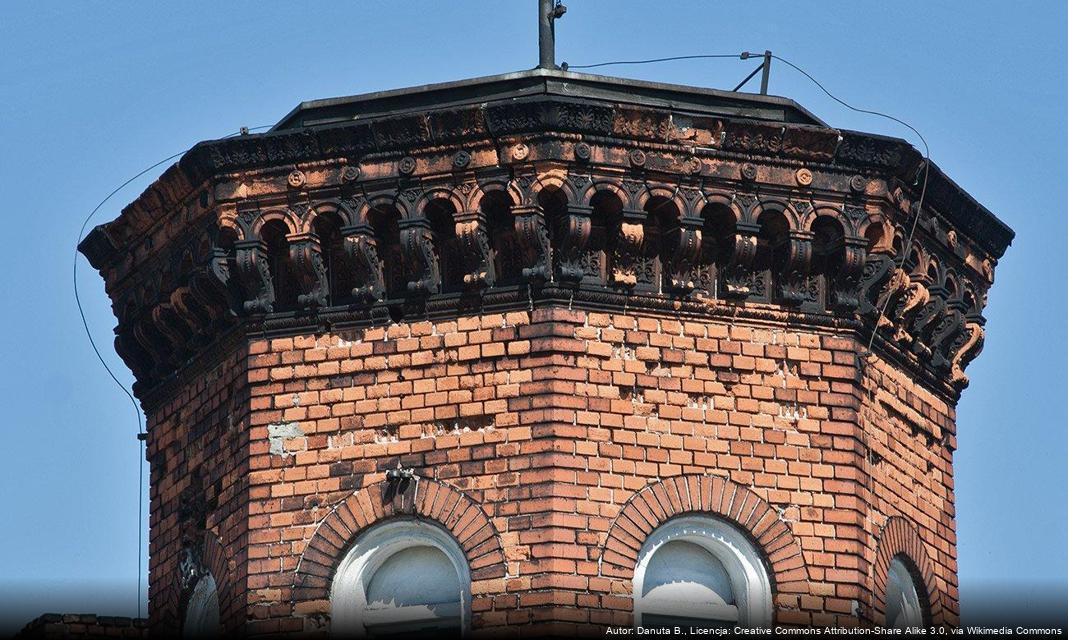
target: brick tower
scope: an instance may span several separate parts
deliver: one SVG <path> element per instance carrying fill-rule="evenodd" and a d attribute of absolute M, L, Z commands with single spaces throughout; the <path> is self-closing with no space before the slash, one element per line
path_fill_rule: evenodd
<path fill-rule="evenodd" d="M 831 128 L 790 100 L 539 69 L 502 76 L 302 104 L 268 133 L 199 143 L 112 222 L 96 227 L 79 248 L 103 275 L 118 320 L 115 348 L 134 373 L 148 420 L 147 458 L 151 464 L 150 624 L 156 632 L 377 633 L 446 628 L 490 636 L 601 633 L 605 625 L 824 625 L 957 623 L 958 607 L 953 478 L 956 401 L 968 381 L 963 370 L 982 348 L 985 296 L 1013 232 L 932 165 L 923 210 L 916 207 L 925 167 L 920 153 L 901 140 Z"/>

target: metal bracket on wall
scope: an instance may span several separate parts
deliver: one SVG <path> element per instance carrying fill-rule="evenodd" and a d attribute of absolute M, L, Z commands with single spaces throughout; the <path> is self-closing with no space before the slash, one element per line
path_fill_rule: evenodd
<path fill-rule="evenodd" d="M 764 50 L 762 63 L 736 86 L 732 91 L 736 92 L 740 89 L 759 72 L 761 72 L 761 82 L 760 95 L 768 95 L 768 86 L 770 78 L 770 72 L 772 57 L 772 52 L 769 50 Z M 744 60 L 761 56 L 759 54 L 754 54 L 747 51 L 739 56 Z"/>

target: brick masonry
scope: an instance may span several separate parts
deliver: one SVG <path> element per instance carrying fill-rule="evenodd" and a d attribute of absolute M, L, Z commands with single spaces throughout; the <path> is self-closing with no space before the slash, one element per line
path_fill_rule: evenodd
<path fill-rule="evenodd" d="M 249 372 L 245 363 L 248 357 L 245 349 L 238 349 L 196 372 L 195 378 L 150 416 L 147 456 L 151 464 L 149 575 L 149 623 L 154 630 L 179 630 L 184 611 L 184 599 L 193 586 L 196 576 L 183 575 L 181 568 L 184 550 L 194 550 L 198 560 L 215 578 L 220 594 L 221 617 L 227 630 L 236 631 L 242 624 L 248 587 L 249 529 L 252 523 L 247 485 L 250 453 L 247 425 L 249 414 Z"/>
<path fill-rule="evenodd" d="M 216 580 L 224 630 L 252 634 L 327 633 L 332 572 L 347 548 L 366 527 L 393 517 L 427 518 L 448 530 L 466 553 L 473 582 L 473 630 L 482 635 L 599 634 L 605 625 L 631 624 L 631 584 L 638 551 L 650 531 L 677 515 L 701 511 L 736 523 L 761 551 L 772 579 L 776 624 L 878 624 L 884 619 L 888 566 L 897 553 L 910 557 L 933 623 L 958 623 L 952 454 L 956 446 L 954 408 L 985 338 L 983 308 L 1012 231 L 904 141 L 828 127 L 788 100 L 538 70 L 500 77 L 302 105 L 270 132 L 200 143 L 112 221 L 95 228 L 78 246 L 103 277 L 117 317 L 115 348 L 137 378 L 134 390 L 146 409 L 151 470 L 150 625 L 157 635 L 180 629 L 192 588 L 207 573 Z M 415 472 L 409 481 L 386 478 L 398 465 Z"/>
<path fill-rule="evenodd" d="M 630 582 L 641 537 L 674 514 L 705 510 L 736 521 L 759 543 L 771 567 L 778 624 L 851 625 L 880 619 L 888 558 L 907 549 L 923 571 L 937 621 L 957 622 L 957 603 L 952 476 L 953 410 L 879 360 L 858 358 L 863 346 L 856 339 L 814 330 L 542 308 L 529 312 L 483 315 L 275 339 L 249 339 L 248 347 L 199 380 L 153 417 L 151 455 L 167 450 L 165 465 L 153 465 L 152 525 L 152 590 L 154 623 L 179 614 L 175 573 L 183 542 L 177 520 L 193 468 L 213 505 L 204 523 L 229 551 L 216 564 L 230 629 L 239 627 L 247 611 L 249 633 L 316 631 L 328 620 L 327 579 L 346 546 L 363 527 L 398 513 L 438 520 L 457 536 L 472 562 L 474 628 L 501 631 L 597 633 L 601 625 L 630 623 Z M 398 464 L 416 469 L 418 480 L 398 494 L 384 473 Z M 302 435 L 286 438 L 272 454 L 271 426 L 294 424 Z"/>

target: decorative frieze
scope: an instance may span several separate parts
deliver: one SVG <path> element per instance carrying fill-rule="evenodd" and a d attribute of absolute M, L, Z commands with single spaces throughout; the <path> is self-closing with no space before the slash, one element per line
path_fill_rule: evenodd
<path fill-rule="evenodd" d="M 347 313 L 354 320 L 460 307 L 477 295 L 485 305 L 530 304 L 540 290 L 566 286 L 576 304 L 641 297 L 654 307 L 700 301 L 727 301 L 744 313 L 755 305 L 777 305 L 795 312 L 861 320 L 906 359 L 960 389 L 968 381 L 962 370 L 983 346 L 981 302 L 1010 233 L 932 167 L 927 203 L 907 265 L 900 251 L 916 208 L 913 182 L 923 165 L 915 151 L 901 141 L 806 124 L 674 114 L 668 109 L 541 96 L 385 117 L 323 129 L 286 130 L 199 144 L 114 222 L 95 229 L 80 247 L 116 288 L 116 349 L 149 387 L 181 366 L 235 321 L 266 316 L 289 327 Z M 190 259 L 178 259 L 193 219 L 212 239 Z M 126 258 L 156 223 L 161 244 Z M 212 193 L 198 186 L 210 177 L 215 181 Z M 333 222 L 320 229 L 323 214 Z"/>
<path fill-rule="evenodd" d="M 854 232 L 869 219 L 862 209 L 825 202 L 784 205 L 748 192 L 728 194 L 594 174 L 560 180 L 554 172 L 521 176 L 509 192 L 511 229 L 494 229 L 486 212 L 478 208 L 452 212 L 453 242 L 437 236 L 417 203 L 438 200 L 451 203 L 469 202 L 472 192 L 496 189 L 495 185 L 406 186 L 394 193 L 375 191 L 375 203 L 404 203 L 394 246 L 383 253 L 381 243 L 390 241 L 368 221 L 346 224 L 355 209 L 370 210 L 359 197 L 340 209 L 333 199 L 298 207 L 283 216 L 269 207 L 249 207 L 241 226 L 247 235 L 266 227 L 257 220 L 268 214 L 273 220 L 292 215 L 292 225 L 309 230 L 324 209 L 343 213 L 338 259 L 344 262 L 328 269 L 320 236 L 310 231 L 284 235 L 286 253 L 278 253 L 279 241 L 246 236 L 227 247 L 215 246 L 188 273 L 170 274 L 164 280 L 183 284 L 160 294 L 161 302 L 121 320 L 117 348 L 140 375 L 151 378 L 178 365 L 210 337 L 222 317 L 270 314 L 364 308 L 446 293 L 444 264 L 462 272 L 453 276 L 464 290 L 484 295 L 498 285 L 500 270 L 510 256 L 519 262 L 518 278 L 538 287 L 551 283 L 576 287 L 578 300 L 603 288 L 640 296 L 766 302 L 807 311 L 860 317 L 909 354 L 958 386 L 967 382 L 962 370 L 982 345 L 981 314 L 967 318 L 961 289 L 928 254 L 911 256 L 908 274 L 885 241 L 869 248 L 870 241 Z M 709 218 L 708 202 L 723 202 L 736 216 L 725 232 Z M 552 221 L 538 199 L 543 189 L 560 190 L 565 201 Z M 603 229 L 609 240 L 591 254 L 590 241 L 594 227 Z M 342 268 L 352 283 L 339 297 L 333 280 Z M 402 289 L 387 292 L 387 273 L 402 274 Z M 833 231 L 813 232 L 810 221 L 818 214 Z M 989 284 L 976 277 L 970 290 L 982 290 Z M 514 249 L 496 242 L 503 237 L 514 237 Z M 615 211 L 599 193 L 624 206 Z M 238 287 L 230 286 L 230 271 L 236 272 Z M 297 291 L 295 296 L 282 292 L 287 285 Z M 296 300 L 287 308 L 283 299 Z"/>

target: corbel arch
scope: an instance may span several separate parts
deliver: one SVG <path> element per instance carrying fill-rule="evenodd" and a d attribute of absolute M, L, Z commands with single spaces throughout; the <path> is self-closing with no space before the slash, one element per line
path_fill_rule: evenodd
<path fill-rule="evenodd" d="M 961 296 L 965 308 L 965 312 L 968 316 L 975 317 L 981 316 L 982 309 L 981 296 L 977 295 L 974 285 L 968 280 L 964 278 L 963 282 Z"/>
<path fill-rule="evenodd" d="M 870 219 L 861 226 L 860 233 L 868 242 L 867 249 L 867 254 L 878 254 L 896 256 L 897 252 L 894 242 L 895 237 L 893 227 L 884 220 L 878 220 Z"/>
<path fill-rule="evenodd" d="M 426 217 L 426 208 L 436 201 L 444 200 L 448 202 L 454 209 L 458 213 L 465 210 L 465 199 L 455 190 L 446 186 L 436 186 L 426 189 L 415 203 L 414 208 L 419 217 Z"/>
<path fill-rule="evenodd" d="M 264 226 L 272 222 L 278 221 L 287 229 L 287 235 L 293 235 L 299 233 L 302 225 L 299 217 L 291 210 L 287 208 L 274 208 L 263 212 L 252 222 L 249 234 L 251 238 L 259 239 Z"/>
<path fill-rule="evenodd" d="M 514 284 L 519 282 L 522 266 L 518 257 L 520 251 L 517 238 L 513 210 L 522 200 L 522 195 L 516 185 L 505 179 L 493 179 L 475 185 L 467 199 L 467 211 L 475 212 L 484 217 L 486 246 L 479 249 L 479 259 L 492 266 L 493 280 L 496 284 Z M 471 282 L 476 285 L 485 280 L 481 273 L 490 273 L 488 269 L 474 269 Z"/>
<path fill-rule="evenodd" d="M 307 210 L 301 220 L 300 229 L 301 234 L 314 233 L 316 220 L 325 215 L 332 215 L 336 216 L 342 226 L 351 225 L 355 219 L 355 215 L 349 206 L 339 201 L 333 200 L 314 202 Z"/>
<path fill-rule="evenodd" d="M 364 300 L 373 300 L 383 297 L 389 299 L 402 296 L 406 281 L 401 249 L 400 222 L 405 216 L 405 210 L 395 192 L 378 192 L 359 196 L 353 209 L 353 226 L 363 230 L 354 237 L 364 239 L 350 242 L 350 248 L 358 259 L 357 271 L 362 274 L 355 279 L 363 283 L 351 293 Z"/>
<path fill-rule="evenodd" d="M 689 215 L 691 209 L 680 195 L 680 189 L 662 185 L 648 186 L 637 194 L 636 201 L 638 205 L 638 209 L 645 210 L 648 205 L 655 199 L 661 198 L 665 201 L 670 202 L 675 206 L 679 218 Z"/>
<path fill-rule="evenodd" d="M 211 240 L 214 245 L 230 249 L 234 243 L 245 239 L 246 235 L 243 226 L 239 224 L 236 212 L 228 212 L 220 215 L 216 223 L 210 233 Z"/>
<path fill-rule="evenodd" d="M 790 231 L 794 232 L 799 231 L 807 231 L 806 227 L 802 224 L 802 220 L 795 207 L 789 201 L 774 199 L 760 200 L 753 208 L 751 215 L 753 220 L 759 223 L 761 217 L 767 213 L 776 212 L 782 215 L 788 222 Z"/>
<path fill-rule="evenodd" d="M 820 217 L 834 217 L 842 227 L 846 236 L 857 238 L 863 237 L 869 225 L 874 224 L 885 223 L 885 219 L 881 213 L 875 213 L 862 206 L 849 206 L 843 207 L 828 203 L 818 203 L 806 218 L 805 223 L 807 229 Z"/>
<path fill-rule="evenodd" d="M 915 278 L 925 278 L 928 272 L 928 268 L 930 261 L 929 253 L 918 242 L 914 240 L 910 250 L 908 250 L 903 267 L 909 275 Z"/>
<path fill-rule="evenodd" d="M 861 283 L 871 240 L 859 234 L 856 223 L 834 207 L 822 207 L 815 210 L 809 228 L 813 237 L 813 258 L 812 273 L 823 278 L 825 304 L 830 308 L 849 313 L 863 306 L 858 289 Z M 883 267 L 890 267 L 885 262 Z"/>
<path fill-rule="evenodd" d="M 513 206 L 523 201 L 523 195 L 517 186 L 506 180 L 500 179 L 478 183 L 471 191 L 467 199 L 467 210 L 472 211 L 478 211 L 482 205 L 483 200 L 489 193 L 500 193 L 510 199 Z"/>
<path fill-rule="evenodd" d="M 934 569 L 934 565 L 926 551 L 926 546 L 914 528 L 904 517 L 892 516 L 887 520 L 879 534 L 877 545 L 876 557 L 873 568 L 875 623 L 885 623 L 887 604 L 886 599 L 891 563 L 895 557 L 904 556 L 915 581 L 924 587 L 927 613 L 930 624 L 941 624 L 946 622 L 946 612 L 944 607 L 942 593 Z"/>
<path fill-rule="evenodd" d="M 748 216 L 747 205 L 740 201 L 736 193 L 715 190 L 706 193 L 700 215 L 703 220 L 703 237 L 702 246 L 707 250 L 706 261 L 715 266 L 715 282 L 706 287 L 712 291 L 719 288 L 723 297 L 737 299 L 746 297 L 750 289 L 750 270 L 756 255 L 758 240 L 757 235 L 758 229 Z"/>
<path fill-rule="evenodd" d="M 466 273 L 464 268 L 465 252 L 461 245 L 461 238 L 464 231 L 485 233 L 485 229 L 469 229 L 462 225 L 469 220 L 465 215 L 464 200 L 456 190 L 446 186 L 438 185 L 427 189 L 415 204 L 416 217 L 426 221 L 431 231 L 431 237 L 426 241 L 437 262 L 440 291 L 449 292 L 461 290 L 464 286 L 464 277 Z M 468 244 L 468 250 L 473 253 L 480 251 L 481 245 L 476 241 Z"/>
<path fill-rule="evenodd" d="M 113 301 L 112 306 L 120 326 L 123 327 L 134 322 L 141 307 L 140 293 L 140 289 L 132 289 Z"/>
<path fill-rule="evenodd" d="M 758 202 L 751 211 L 751 218 L 758 227 L 757 242 L 753 264 L 754 269 L 758 274 L 754 294 L 758 300 L 781 303 L 793 306 L 802 304 L 812 296 L 808 286 L 808 277 L 811 267 L 813 247 L 811 232 L 801 228 L 797 211 L 789 202 L 771 199 Z"/>
<path fill-rule="evenodd" d="M 745 534 L 761 552 L 774 593 L 806 593 L 810 576 L 799 544 L 788 525 L 779 518 L 778 512 L 748 488 L 718 476 L 690 474 L 677 476 L 651 484 L 631 496 L 610 527 L 599 563 L 601 576 L 632 580 L 643 543 L 654 530 L 676 517 L 689 514 L 703 514 L 715 516 L 729 522 Z"/>
<path fill-rule="evenodd" d="M 163 275 L 160 270 L 156 270 L 147 277 L 140 288 L 139 297 L 139 302 L 146 306 L 153 306 L 161 300 Z"/>
<path fill-rule="evenodd" d="M 743 220 L 744 214 L 733 194 L 721 191 L 710 191 L 704 193 L 703 203 L 701 209 L 698 213 L 707 220 L 712 213 L 718 211 L 729 212 L 733 219 L 733 224 L 736 225 Z"/>
<path fill-rule="evenodd" d="M 573 186 L 568 180 L 566 171 L 555 169 L 542 173 L 538 173 L 531 184 L 525 191 L 524 204 L 538 204 L 540 196 L 545 189 L 550 188 L 558 190 L 562 193 L 568 205 L 579 203 L 580 199 Z"/>
<path fill-rule="evenodd" d="M 812 216 L 805 230 L 812 233 L 817 244 L 840 245 L 850 231 L 848 223 L 832 209 L 823 208 L 817 214 Z M 822 247 L 827 250 L 833 247 Z"/>
<path fill-rule="evenodd" d="M 400 219 L 407 219 L 411 217 L 414 208 L 401 193 L 392 191 L 369 194 L 362 200 L 356 210 L 355 220 L 356 224 L 367 224 L 373 211 L 383 211 L 394 210 Z M 417 196 L 414 201 L 419 201 Z"/>
<path fill-rule="evenodd" d="M 616 197 L 623 208 L 625 208 L 632 204 L 630 194 L 616 181 L 605 178 L 595 178 L 582 192 L 579 196 L 579 203 L 585 205 L 591 206 L 594 198 L 601 193 L 609 193 Z"/>
<path fill-rule="evenodd" d="M 891 241 L 895 255 L 899 256 L 903 255 L 904 251 L 906 234 L 904 229 L 901 225 L 893 224 L 893 236 Z"/>
<path fill-rule="evenodd" d="M 415 478 L 414 480 L 382 481 L 359 490 L 337 504 L 318 525 L 299 560 L 294 574 L 292 597 L 294 604 L 307 603 L 304 608 L 322 608 L 316 613 L 329 614 L 329 599 L 332 579 L 347 551 L 363 531 L 376 524 L 395 518 L 405 517 L 434 522 L 452 535 L 463 551 L 469 566 L 472 583 L 505 576 L 505 560 L 498 531 L 479 503 L 447 484 L 426 478 Z"/>
<path fill-rule="evenodd" d="M 929 281 L 932 284 L 940 285 L 943 282 L 944 268 L 941 262 L 936 256 L 928 254 L 922 273 Z"/>
<path fill-rule="evenodd" d="M 335 305 L 350 298 L 356 281 L 346 244 L 345 233 L 355 219 L 355 212 L 342 200 L 330 199 L 313 203 L 305 212 L 302 218 L 301 235 L 295 239 L 299 244 L 291 254 L 299 261 L 303 283 L 305 305 L 326 304 Z"/>
<path fill-rule="evenodd" d="M 192 247 L 187 245 L 167 258 L 162 265 L 161 293 L 171 292 L 186 282 L 195 265 L 195 261 Z"/>
<path fill-rule="evenodd" d="M 961 284 L 961 279 L 952 267 L 949 267 L 944 269 L 940 276 L 940 282 L 945 289 L 947 300 L 959 300 L 963 299 L 963 290 Z"/>
<path fill-rule="evenodd" d="M 842 229 L 843 233 L 847 234 L 855 230 L 839 207 L 824 203 L 818 203 L 809 210 L 799 221 L 800 225 L 799 228 L 808 231 L 812 231 L 813 227 L 820 218 L 829 218 L 834 220 Z"/>

